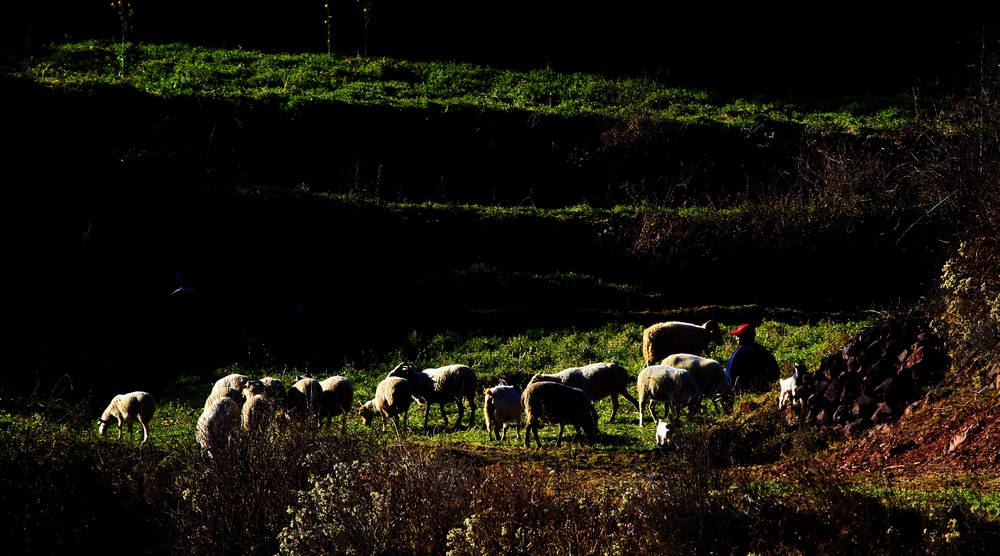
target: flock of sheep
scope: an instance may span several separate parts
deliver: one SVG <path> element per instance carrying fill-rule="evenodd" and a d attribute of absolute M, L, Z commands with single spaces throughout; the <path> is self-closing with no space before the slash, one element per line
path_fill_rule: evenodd
<path fill-rule="evenodd" d="M 644 330 L 642 346 L 645 365 L 636 378 L 637 399 L 627 391 L 631 382 L 627 369 L 614 362 L 602 362 L 566 369 L 554 374 L 535 374 L 521 392 L 501 379 L 497 385 L 478 391 L 475 371 L 464 364 L 419 370 L 405 362 L 398 364 L 376 387 L 374 397 L 355 408 L 353 383 L 346 377 L 336 376 L 321 380 L 300 376 L 287 390 L 281 380 L 271 377 L 254 379 L 242 374 L 231 374 L 218 380 L 206 400 L 196 428 L 196 439 L 206 456 L 226 446 L 238 433 L 261 434 L 274 427 L 312 422 L 318 427 L 329 426 L 334 417 L 341 416 L 341 432 L 346 432 L 348 414 L 355 411 L 368 426 L 378 417 L 384 432 L 391 421 L 397 435 L 414 401 L 423 408 L 423 427 L 427 429 L 431 404 L 438 404 L 445 427 L 449 427 L 445 404 L 456 404 L 455 429 L 462 427 L 466 404 L 469 410 L 466 426 L 471 428 L 475 422 L 476 398 L 481 396 L 489 439 L 503 441 L 511 424 L 520 441 L 520 423 L 524 418 L 524 445 L 529 448 L 532 435 L 539 448 L 538 428 L 541 423 L 560 425 L 556 445 L 560 447 L 565 426 L 574 427 L 577 438 L 593 442 L 598 432 L 598 416 L 593 403 L 609 397 L 613 407 L 609 421 L 615 421 L 621 396 L 638 411 L 641 428 L 646 410 L 656 424 L 656 446 L 661 449 L 669 446 L 683 409 L 696 413 L 707 398 L 721 411 L 731 412 L 734 388 L 719 362 L 702 356 L 711 342 L 722 343 L 721 331 L 713 320 L 701 325 L 674 321 L 655 324 Z M 149 438 L 149 424 L 156 407 L 152 396 L 143 391 L 115 396 L 99 420 L 99 432 L 103 435 L 108 425 L 118 423 L 120 439 L 123 425 L 142 424 L 144 443 Z M 659 401 L 666 405 L 664 420 L 656 417 L 655 406 Z"/>

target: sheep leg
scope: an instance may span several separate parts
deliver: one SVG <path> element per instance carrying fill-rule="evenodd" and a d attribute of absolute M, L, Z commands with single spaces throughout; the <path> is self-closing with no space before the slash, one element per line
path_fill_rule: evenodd
<path fill-rule="evenodd" d="M 622 390 L 620 393 L 622 397 L 623 397 L 632 404 L 635 409 L 641 413 L 640 404 L 636 399 L 627 392 L 627 390 Z"/>
<path fill-rule="evenodd" d="M 456 399 L 457 409 L 457 413 L 455 429 L 456 431 L 460 429 L 462 424 L 462 420 L 464 411 L 464 406 L 461 398 Z M 443 414 L 443 408 L 442 411 Z"/>
<path fill-rule="evenodd" d="M 474 396 L 467 396 L 467 402 L 468 400 L 470 415 L 469 413 L 468 428 L 471 430 L 474 425 L 475 419 L 476 405 Z"/>
<path fill-rule="evenodd" d="M 565 426 L 565 424 L 561 423 L 560 422 L 559 429 L 559 433 L 558 433 L 556 446 L 559 447 L 561 446 L 561 439 L 563 435 Z"/>
<path fill-rule="evenodd" d="M 143 435 L 142 442 L 144 443 L 148 440 L 149 434 L 149 430 L 147 425 L 144 421 L 140 421 L 143 431 Z"/>

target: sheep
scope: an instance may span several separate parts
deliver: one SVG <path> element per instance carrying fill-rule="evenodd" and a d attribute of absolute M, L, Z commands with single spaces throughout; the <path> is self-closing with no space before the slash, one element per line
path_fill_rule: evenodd
<path fill-rule="evenodd" d="M 689 371 L 664 365 L 655 365 L 644 368 L 639 374 L 637 380 L 638 399 L 641 410 L 640 415 L 639 426 L 643 427 L 643 411 L 648 407 L 651 416 L 655 422 L 657 418 L 654 410 L 655 402 L 660 401 L 667 403 L 667 414 L 668 418 L 672 410 L 679 416 L 681 406 L 688 407 L 691 414 L 695 412 L 694 404 L 698 403 L 700 391 Z"/>
<path fill-rule="evenodd" d="M 249 380 L 241 391 L 242 394 L 245 399 L 255 395 L 267 395 L 267 387 L 259 380 Z"/>
<path fill-rule="evenodd" d="M 218 399 L 225 397 L 229 398 L 236 402 L 238 405 L 242 405 L 246 399 L 242 390 L 225 385 L 213 387 L 213 390 L 206 399 L 206 400 L 203 406 L 203 411 L 207 409 L 213 403 Z"/>
<path fill-rule="evenodd" d="M 672 321 L 657 323 L 650 326 L 643 331 L 642 342 L 642 352 L 646 366 L 654 365 L 667 356 L 676 353 L 688 353 L 698 355 L 706 354 L 710 343 L 721 344 L 723 340 L 721 331 L 717 322 L 713 320 L 709 320 L 700 326 L 686 322 Z"/>
<path fill-rule="evenodd" d="M 721 363 L 712 359 L 686 353 L 671 354 L 663 359 L 659 364 L 687 370 L 691 373 L 699 389 L 700 393 L 698 408 L 700 408 L 700 401 L 706 398 L 710 400 L 717 411 L 731 412 L 735 398 L 735 390 Z"/>
<path fill-rule="evenodd" d="M 619 406 L 618 396 L 620 395 L 630 402 L 638 412 L 639 408 L 638 401 L 627 391 L 629 380 L 628 371 L 623 367 L 615 363 L 602 362 L 579 367 L 567 368 L 557 373 L 549 374 L 535 374 L 529 382 L 548 381 L 556 381 L 583 390 L 592 402 L 597 402 L 607 397 L 611 397 L 612 403 L 612 412 L 608 421 L 613 422 Z"/>
<path fill-rule="evenodd" d="M 657 419 L 655 437 L 656 450 L 661 454 L 667 451 L 675 451 L 679 449 L 679 446 L 674 438 L 674 433 L 680 428 L 680 424 L 677 419 L 665 420 L 661 419 Z"/>
<path fill-rule="evenodd" d="M 156 406 L 155 398 L 147 392 L 141 391 L 137 391 L 114 396 L 109 404 L 99 419 L 99 434 L 104 437 L 108 424 L 117 423 L 119 431 L 118 438 L 122 438 L 122 425 L 127 423 L 130 439 L 133 433 L 133 423 L 137 422 L 142 426 L 143 432 L 142 442 L 145 443 L 149 437 L 149 428 Z"/>
<path fill-rule="evenodd" d="M 302 423 L 308 418 L 315 417 L 318 426 L 320 422 L 319 417 L 319 406 L 322 393 L 322 386 L 317 379 L 305 376 L 298 376 L 295 383 L 288 390 L 285 398 L 286 418 L 291 421 Z"/>
<path fill-rule="evenodd" d="M 197 421 L 196 434 L 196 439 L 202 450 L 209 457 L 213 457 L 220 451 L 228 447 L 231 440 L 237 434 L 241 424 L 241 409 L 239 404 L 231 398 L 222 397 L 215 400 L 209 407 L 204 410 Z"/>
<path fill-rule="evenodd" d="M 343 376 L 334 376 L 321 381 L 320 385 L 322 389 L 319 406 L 319 416 L 321 420 L 325 420 L 328 427 L 334 417 L 342 415 L 342 433 L 346 433 L 348 412 L 354 403 L 354 385 L 349 379 Z"/>
<path fill-rule="evenodd" d="M 787 405 L 794 405 L 800 401 L 797 395 L 797 391 L 805 382 L 807 372 L 805 365 L 796 361 L 793 365 L 793 375 L 779 381 L 780 386 L 780 390 L 778 402 L 778 408 L 782 409 Z"/>
<path fill-rule="evenodd" d="M 272 426 L 276 413 L 276 400 L 265 393 L 263 394 L 258 393 L 248 396 L 243 404 L 241 409 L 242 425 L 243 429 L 252 433 L 263 433 L 268 431 Z"/>
<path fill-rule="evenodd" d="M 577 440 L 582 439 L 581 431 L 586 434 L 588 443 L 592 443 L 598 432 L 598 415 L 591 401 L 583 390 L 557 382 L 541 381 L 527 384 L 521 396 L 521 401 L 526 417 L 524 444 L 525 448 L 529 448 L 532 432 L 537 447 L 541 447 L 538 432 L 539 422 L 560 424 L 556 445 L 560 447 L 565 425 L 569 424 L 575 427 Z"/>
<path fill-rule="evenodd" d="M 219 379 L 214 383 L 212 392 L 226 388 L 227 387 L 242 391 L 243 389 L 250 380 L 249 376 L 237 373 L 233 373 Z"/>
<path fill-rule="evenodd" d="M 279 379 L 274 377 L 266 376 L 258 380 L 265 386 L 265 388 L 268 396 L 276 400 L 284 400 L 286 393 L 285 384 Z"/>
<path fill-rule="evenodd" d="M 520 421 L 523 411 L 520 401 L 521 393 L 514 387 L 501 380 L 496 387 L 484 389 L 484 405 L 485 422 L 490 440 L 504 441 L 509 424 L 513 422 L 518 440 L 520 440 Z"/>
<path fill-rule="evenodd" d="M 361 405 L 358 412 L 364 424 L 368 427 L 377 415 L 382 417 L 382 431 L 385 432 L 388 419 L 392 417 L 397 435 L 399 434 L 399 415 L 403 414 L 404 418 L 403 426 L 406 427 L 406 418 L 408 410 L 413 401 L 412 391 L 408 380 L 400 377 L 386 377 L 376 387 L 375 397 Z"/>
<path fill-rule="evenodd" d="M 449 427 L 444 405 L 453 402 L 457 405 L 456 431 L 461 426 L 464 412 L 463 398 L 467 401 L 470 411 L 468 422 L 469 429 L 473 426 L 476 408 L 475 400 L 476 390 L 476 373 L 468 366 L 456 364 L 419 371 L 403 361 L 387 375 L 409 379 L 414 400 L 424 408 L 424 429 L 428 427 L 429 410 L 432 404 L 438 404 L 445 427 Z"/>

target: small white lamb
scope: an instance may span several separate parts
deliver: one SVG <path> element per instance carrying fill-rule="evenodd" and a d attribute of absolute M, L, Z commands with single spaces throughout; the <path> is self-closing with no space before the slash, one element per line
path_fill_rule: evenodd
<path fill-rule="evenodd" d="M 143 432 L 142 442 L 146 442 L 149 437 L 149 425 L 155 412 L 156 402 L 152 395 L 142 390 L 114 396 L 110 403 L 103 413 L 99 420 L 99 435 L 104 436 L 107 426 L 116 422 L 119 429 L 118 438 L 122 438 L 122 425 L 127 423 L 130 438 L 133 432 L 133 423 L 137 422 L 142 426 Z"/>
<path fill-rule="evenodd" d="M 778 402 L 778 408 L 782 409 L 787 405 L 795 404 L 799 401 L 796 395 L 798 389 L 805 381 L 807 371 L 804 364 L 796 361 L 793 365 L 794 371 L 793 375 L 779 381 L 780 386 L 780 390 Z"/>

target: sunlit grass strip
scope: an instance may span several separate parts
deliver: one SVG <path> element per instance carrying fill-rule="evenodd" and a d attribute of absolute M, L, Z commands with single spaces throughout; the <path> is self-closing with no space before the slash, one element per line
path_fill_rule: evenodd
<path fill-rule="evenodd" d="M 253 101 L 286 109 L 298 109 L 315 104 L 333 102 L 415 109 L 525 111 L 560 117 L 590 116 L 620 118 L 640 115 L 695 124 L 712 123 L 754 131 L 793 124 L 817 132 L 870 133 L 903 127 L 913 120 L 913 100 L 905 96 L 839 99 L 825 99 L 822 104 L 796 99 L 723 99 L 708 91 L 670 87 L 657 80 L 645 78 L 613 79 L 589 73 L 560 73 L 548 68 L 521 72 L 457 62 L 422 62 L 320 53 L 283 54 L 237 49 L 216 49 L 180 44 L 128 44 L 128 71 L 123 72 L 119 45 L 98 41 L 52 45 L 47 54 L 12 73 L 52 87 L 83 88 L 98 85 L 128 86 L 162 97 L 182 96 Z"/>

